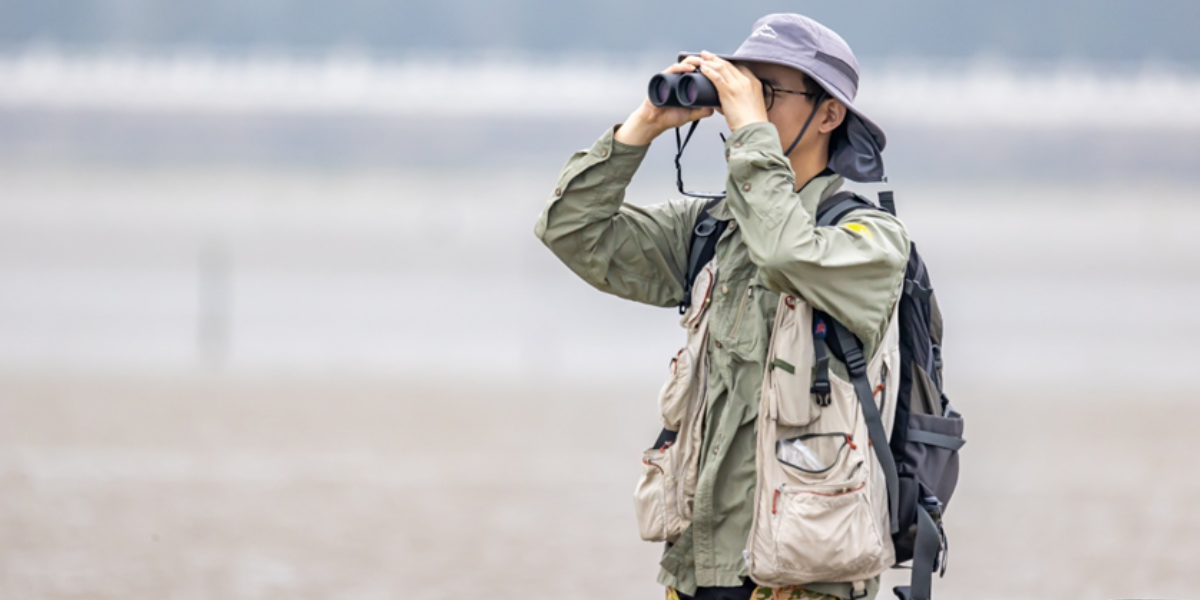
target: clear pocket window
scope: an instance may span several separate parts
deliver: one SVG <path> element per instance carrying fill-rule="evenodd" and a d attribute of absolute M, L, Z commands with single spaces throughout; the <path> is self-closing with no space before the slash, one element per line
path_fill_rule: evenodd
<path fill-rule="evenodd" d="M 810 434 L 784 439 L 776 440 L 776 457 L 780 462 L 806 473 L 819 474 L 827 472 L 840 462 L 843 453 L 852 447 L 852 437 L 849 433 L 834 432 Z"/>

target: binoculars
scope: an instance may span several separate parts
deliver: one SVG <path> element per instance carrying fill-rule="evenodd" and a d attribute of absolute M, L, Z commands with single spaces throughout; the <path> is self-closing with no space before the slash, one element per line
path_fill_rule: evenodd
<path fill-rule="evenodd" d="M 717 90 L 710 80 L 698 71 L 686 73 L 657 74 L 650 80 L 648 93 L 650 101 L 654 106 L 661 107 L 665 106 L 694 108 L 701 107 L 720 107 L 720 102 Z"/>

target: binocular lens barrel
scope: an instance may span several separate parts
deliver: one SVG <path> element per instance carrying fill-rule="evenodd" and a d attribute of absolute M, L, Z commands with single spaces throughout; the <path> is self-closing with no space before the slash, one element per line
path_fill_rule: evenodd
<path fill-rule="evenodd" d="M 666 106 L 675 107 L 720 107 L 719 97 L 714 85 L 703 74 L 696 72 L 679 74 L 658 74 L 652 77 L 649 84 L 649 97 L 653 105 L 660 107 Z"/>
<path fill-rule="evenodd" d="M 680 106 L 675 98 L 674 89 L 681 74 L 657 74 L 650 80 L 649 89 L 649 96 L 653 104 L 660 107 L 665 106 Z"/>
<path fill-rule="evenodd" d="M 720 107 L 720 101 L 716 88 L 709 79 L 699 73 L 690 73 L 682 77 L 677 87 L 677 94 L 682 105 L 690 107 Z"/>

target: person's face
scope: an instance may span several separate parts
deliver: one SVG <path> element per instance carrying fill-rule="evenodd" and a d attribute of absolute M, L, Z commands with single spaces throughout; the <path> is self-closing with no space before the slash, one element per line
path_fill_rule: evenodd
<path fill-rule="evenodd" d="M 779 133 L 781 146 L 785 151 L 792 143 L 814 109 L 816 89 L 806 90 L 802 73 L 789 67 L 764 63 L 744 62 L 755 76 L 777 90 L 767 112 L 768 120 L 775 125 Z M 826 136 L 841 123 L 845 109 L 838 100 L 828 99 L 822 103 L 804 136 L 793 151 L 793 155 L 802 155 L 817 148 L 821 137 Z M 808 96 L 789 92 L 808 92 L 814 95 Z"/>

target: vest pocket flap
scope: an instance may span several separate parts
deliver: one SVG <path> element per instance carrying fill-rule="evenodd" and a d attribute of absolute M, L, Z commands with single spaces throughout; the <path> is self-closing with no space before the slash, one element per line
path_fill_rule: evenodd
<path fill-rule="evenodd" d="M 792 427 L 801 427 L 809 424 L 819 416 L 820 408 L 812 398 L 809 389 L 809 378 L 801 375 L 800 369 L 795 373 L 790 373 L 782 369 L 777 369 L 771 374 L 770 389 L 772 402 L 777 421 L 780 425 Z"/>
<path fill-rule="evenodd" d="M 811 392 L 813 361 L 811 350 L 811 310 L 788 302 L 789 297 L 784 296 L 779 303 L 774 330 L 772 334 L 770 356 L 768 360 L 767 376 L 772 412 L 780 425 L 798 427 L 811 423 L 819 414 L 820 408 L 814 400 Z"/>

